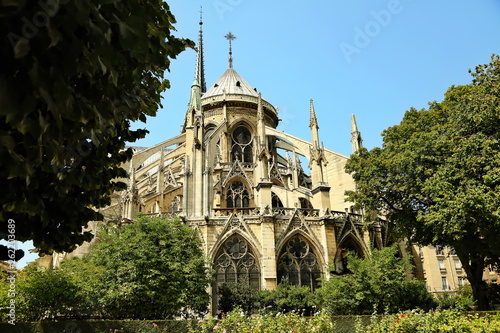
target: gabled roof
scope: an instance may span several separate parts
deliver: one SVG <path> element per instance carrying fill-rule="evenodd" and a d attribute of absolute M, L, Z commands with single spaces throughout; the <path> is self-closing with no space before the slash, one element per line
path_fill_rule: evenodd
<path fill-rule="evenodd" d="M 202 99 L 210 97 L 219 95 L 223 95 L 225 90 L 225 94 L 237 94 L 258 97 L 257 91 L 253 88 L 232 68 L 228 68 L 214 84 L 202 95 Z"/>

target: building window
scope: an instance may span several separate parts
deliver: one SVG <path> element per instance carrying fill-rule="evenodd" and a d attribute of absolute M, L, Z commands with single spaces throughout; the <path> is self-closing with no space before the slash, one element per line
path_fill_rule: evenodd
<path fill-rule="evenodd" d="M 273 192 L 271 192 L 272 202 L 272 208 L 280 208 L 284 207 L 279 197 Z"/>
<path fill-rule="evenodd" d="M 249 207 L 250 200 L 248 191 L 241 181 L 234 181 L 230 186 L 227 191 L 226 198 L 226 202 L 227 208 L 242 208 Z"/>
<path fill-rule="evenodd" d="M 318 260 L 318 258 L 311 248 L 309 244 L 305 239 L 298 235 L 296 235 L 287 242 L 281 251 L 278 262 L 278 281 L 281 282 L 286 279 L 290 285 L 309 286 L 311 290 L 315 290 L 320 285 L 318 280 L 322 274 Z"/>
<path fill-rule="evenodd" d="M 464 286 L 464 277 L 458 277 L 458 284 L 460 287 Z"/>
<path fill-rule="evenodd" d="M 441 245 L 437 245 L 435 246 L 436 254 L 437 255 L 443 255 L 443 247 Z"/>
<path fill-rule="evenodd" d="M 255 256 L 248 242 L 244 240 L 241 236 L 235 235 L 226 241 L 215 258 L 215 265 L 216 283 L 219 286 L 225 283 L 246 283 L 256 290 L 260 290 L 260 270 Z"/>
<path fill-rule="evenodd" d="M 444 261 L 442 260 L 438 260 L 438 262 L 439 268 L 441 272 L 446 272 L 446 267 L 445 269 Z"/>
<path fill-rule="evenodd" d="M 462 270 L 462 266 L 460 260 L 458 259 L 454 259 L 454 264 L 455 268 L 457 271 L 461 271 Z"/>
<path fill-rule="evenodd" d="M 232 135 L 231 156 L 233 162 L 237 160 L 243 162 L 253 162 L 252 137 L 250 132 L 245 125 L 241 124 L 233 131 Z"/>
<path fill-rule="evenodd" d="M 446 277 L 442 277 L 442 282 L 443 290 L 449 290 L 449 287 Z"/>
<path fill-rule="evenodd" d="M 299 198 L 300 206 L 300 208 L 305 209 L 313 209 L 313 207 L 309 200 L 304 198 Z"/>

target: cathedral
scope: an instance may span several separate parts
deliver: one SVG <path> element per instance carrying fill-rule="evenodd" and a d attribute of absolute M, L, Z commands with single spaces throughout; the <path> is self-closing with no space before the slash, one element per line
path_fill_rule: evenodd
<path fill-rule="evenodd" d="M 279 119 L 278 109 L 239 74 L 233 66 L 231 42 L 235 37 L 230 33 L 225 36 L 229 41 L 229 54 L 228 67 L 216 81 L 206 86 L 204 71 L 202 25 L 200 21 L 196 74 L 191 89 L 190 99 L 180 134 L 148 148 L 134 148 L 134 157 L 124 166 L 129 172 L 128 189 L 115 195 L 112 205 L 101 210 L 106 222 L 132 223 L 139 213 L 147 215 L 179 219 L 199 231 L 204 252 L 210 260 L 216 280 L 211 288 L 212 298 L 211 309 L 217 309 L 217 287 L 225 283 L 246 283 L 256 290 L 273 289 L 285 278 L 293 285 L 309 286 L 313 290 L 318 287 L 318 278 L 349 272 L 345 256 L 348 250 L 363 256 L 387 244 L 387 230 L 385 222 L 379 218 L 368 222 L 345 201 L 345 191 L 356 189 L 352 177 L 343 170 L 348 157 L 320 145 L 319 124 L 312 99 L 309 108 L 311 141 L 277 130 Z M 353 153 L 363 146 L 354 114 L 351 119 L 351 140 Z M 84 244 L 73 253 L 52 256 L 52 265 L 57 266 L 60 258 L 85 254 L 90 244 Z M 88 227 L 95 233 L 97 229 L 97 222 L 91 222 Z M 417 269 L 425 280 L 423 263 Z M 414 257 L 420 258 L 416 249 Z"/>
<path fill-rule="evenodd" d="M 199 231 L 204 252 L 210 261 L 215 275 L 214 284 L 210 287 L 212 312 L 216 313 L 218 298 L 218 286 L 227 283 L 246 283 L 256 290 L 273 289 L 285 278 L 292 285 L 308 286 L 313 291 L 319 286 L 318 278 L 349 273 L 346 255 L 348 251 L 365 257 L 374 248 L 381 248 L 389 243 L 387 225 L 383 219 L 365 220 L 360 212 L 354 211 L 351 203 L 345 201 L 345 191 L 356 190 L 354 180 L 344 169 L 348 156 L 333 151 L 320 144 L 319 124 L 312 99 L 309 110 L 311 140 L 297 137 L 277 129 L 279 121 L 278 109 L 239 74 L 233 66 L 231 42 L 235 37 L 230 33 L 225 36 L 229 41 L 229 58 L 227 68 L 216 81 L 207 86 L 204 73 L 202 21 L 200 24 L 196 70 L 189 101 L 180 134 L 148 148 L 132 147 L 134 151 L 132 159 L 122 166 L 128 171 L 127 190 L 114 195 L 111 205 L 101 210 L 105 223 L 130 224 L 139 214 L 177 218 Z M 419 247 L 400 243 L 400 255 L 412 257 L 416 269 L 408 275 L 426 281 L 429 291 L 436 294 L 455 291 L 465 282 L 465 273 L 453 250 L 437 246 Z M 88 253 L 90 244 L 85 243 L 72 253 L 61 253 L 41 259 L 43 266 L 58 266 L 61 259 Z M 351 140 L 353 153 L 362 148 L 362 139 L 356 123 L 356 117 L 351 116 Z M 89 222 L 89 229 L 96 235 L 99 222 Z"/>
<path fill-rule="evenodd" d="M 218 79 L 209 86 L 205 84 L 201 22 L 195 76 L 191 89 L 190 99 L 180 134 L 152 147 L 135 150 L 132 160 L 125 166 L 129 169 L 128 189 L 118 197 L 113 205 L 101 212 L 108 218 L 132 220 L 140 213 L 178 218 L 200 232 L 204 251 L 212 262 L 216 280 L 211 292 L 216 297 L 218 285 L 234 282 L 247 283 L 254 289 L 273 289 L 286 277 L 290 284 L 308 286 L 313 290 L 318 287 L 318 278 L 332 274 L 343 274 L 347 268 L 343 256 L 347 250 L 364 255 L 373 246 L 381 247 L 384 242 L 384 226 L 382 221 L 363 221 L 362 216 L 352 211 L 351 204 L 345 202 L 344 191 L 355 189 L 354 180 L 343 170 L 348 157 L 330 150 L 320 145 L 319 127 L 312 99 L 309 103 L 311 142 L 277 130 L 279 120 L 278 109 L 239 74 L 233 66 L 231 42 L 235 37 L 230 33 L 225 36 L 229 41 L 229 59 L 227 68 Z M 352 115 L 352 150 L 358 150 L 363 142 Z M 335 269 L 327 269 L 330 262 L 336 262 Z"/>

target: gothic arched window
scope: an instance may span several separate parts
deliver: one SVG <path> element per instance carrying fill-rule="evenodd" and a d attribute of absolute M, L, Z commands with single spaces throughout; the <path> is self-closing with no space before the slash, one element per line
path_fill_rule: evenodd
<path fill-rule="evenodd" d="M 250 132 L 245 125 L 241 124 L 235 128 L 232 134 L 231 157 L 232 161 L 238 160 L 242 162 L 253 162 L 252 151 L 252 136 Z"/>
<path fill-rule="evenodd" d="M 281 282 L 284 278 L 288 279 L 288 283 L 292 285 L 305 286 L 309 286 L 311 290 L 315 290 L 319 285 L 318 279 L 321 277 L 322 273 L 318 259 L 316 255 L 311 248 L 307 240 L 298 235 L 295 235 L 287 242 L 281 251 L 278 261 L 278 281 Z"/>
<path fill-rule="evenodd" d="M 304 198 L 299 198 L 300 206 L 300 208 L 307 209 L 313 209 L 313 207 L 309 200 Z"/>
<path fill-rule="evenodd" d="M 226 241 L 219 251 L 215 259 L 215 264 L 216 282 L 219 286 L 225 283 L 248 283 L 253 289 L 260 290 L 260 271 L 256 257 L 250 247 L 250 244 L 239 235 L 234 235 Z"/>
<path fill-rule="evenodd" d="M 226 198 L 226 208 L 242 208 L 249 207 L 250 197 L 247 189 L 242 182 L 238 181 L 234 181 L 230 186 L 227 191 Z"/>
<path fill-rule="evenodd" d="M 275 208 L 280 208 L 284 207 L 279 197 L 273 192 L 271 192 L 272 202 L 272 207 Z"/>

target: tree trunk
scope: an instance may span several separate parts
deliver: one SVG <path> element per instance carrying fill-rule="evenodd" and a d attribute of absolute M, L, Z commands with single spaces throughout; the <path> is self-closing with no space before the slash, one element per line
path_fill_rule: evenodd
<path fill-rule="evenodd" d="M 485 257 L 480 255 L 478 256 L 473 256 L 467 255 L 464 259 L 459 255 L 464 269 L 467 275 L 467 278 L 471 286 L 474 300 L 478 311 L 486 311 L 490 310 L 490 307 L 487 295 L 487 284 L 483 280 L 483 273 L 485 265 Z"/>

